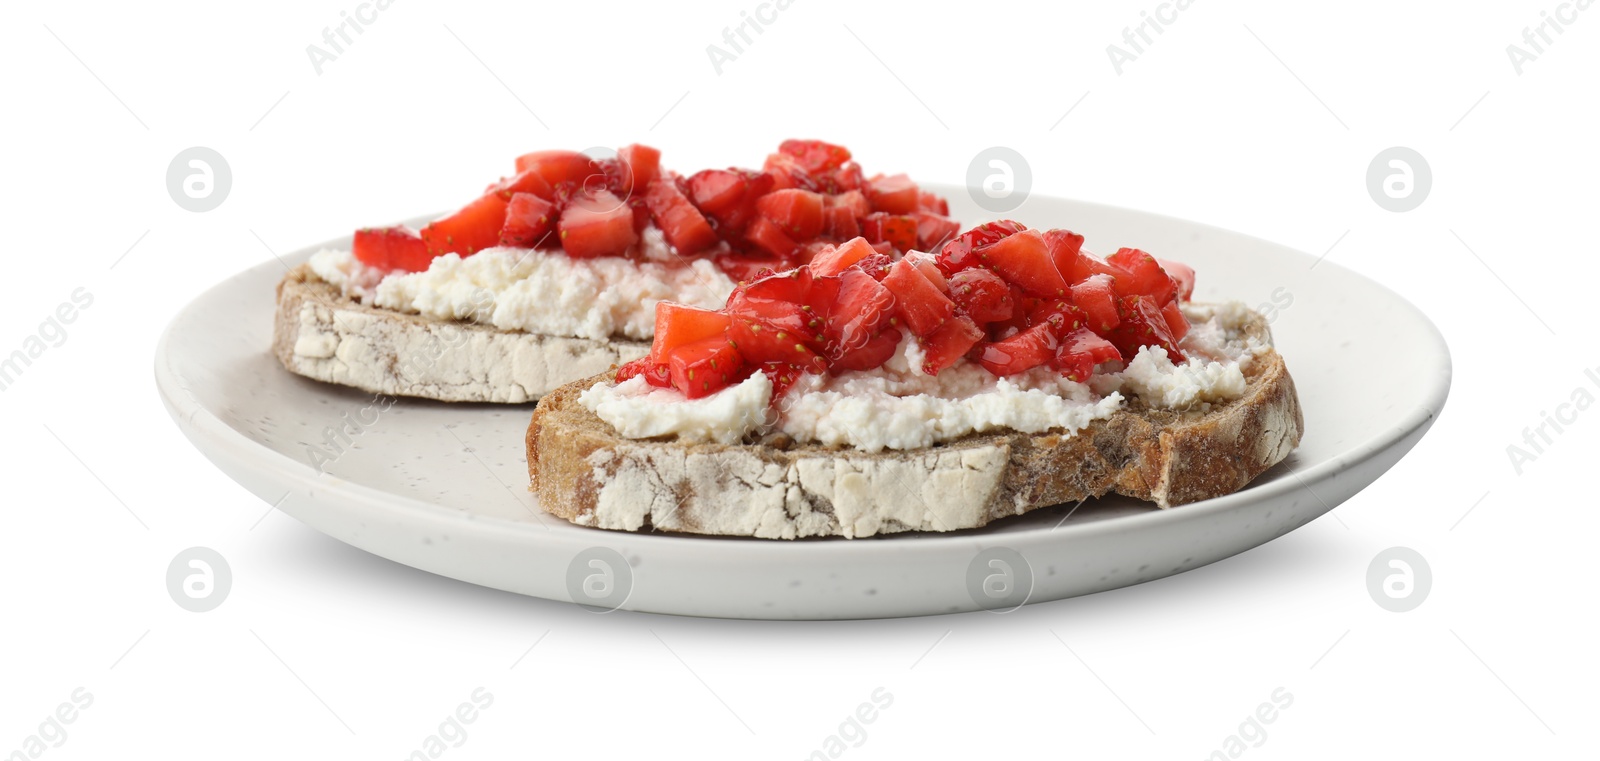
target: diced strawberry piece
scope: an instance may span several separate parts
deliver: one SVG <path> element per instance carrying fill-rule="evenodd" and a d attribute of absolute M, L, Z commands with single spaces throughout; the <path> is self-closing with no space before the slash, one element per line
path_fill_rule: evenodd
<path fill-rule="evenodd" d="M 668 301 L 659 301 L 656 306 L 654 334 L 650 356 L 663 362 L 673 348 L 718 336 L 725 336 L 730 324 L 730 317 L 723 312 L 703 309 Z"/>
<path fill-rule="evenodd" d="M 1042 297 L 1053 297 L 1065 294 L 1067 285 L 1056 268 L 1042 234 L 1035 230 L 1027 230 L 1006 237 L 975 251 L 979 258 L 1007 280 L 1018 285 L 1031 294 Z"/>
<path fill-rule="evenodd" d="M 618 158 L 621 164 L 627 168 L 623 192 L 631 192 L 636 188 L 646 188 L 657 178 L 659 171 L 660 150 L 640 144 L 631 144 L 618 151 Z"/>
<path fill-rule="evenodd" d="M 772 179 L 771 190 L 799 189 L 810 191 L 819 190 L 821 186 L 796 158 L 781 153 L 769 154 L 763 166 L 763 172 Z"/>
<path fill-rule="evenodd" d="M 587 178 L 600 172 L 594 160 L 585 154 L 563 150 L 548 150 L 525 154 L 517 158 L 515 163 L 516 171 L 520 175 L 531 171 L 540 176 L 548 185 L 553 186 L 566 182 L 582 186 Z"/>
<path fill-rule="evenodd" d="M 1114 280 L 1114 287 L 1130 278 L 1127 271 L 1087 251 L 1080 251 L 1079 255 L 1071 264 L 1072 268 L 1070 272 L 1063 271 L 1061 275 L 1071 283 L 1079 283 L 1096 274 L 1106 274 Z M 1122 295 L 1121 289 L 1117 292 Z"/>
<path fill-rule="evenodd" d="M 827 206 L 824 212 L 826 233 L 830 236 L 842 240 L 847 240 L 860 235 L 860 226 L 857 218 L 851 208 L 844 206 Z"/>
<path fill-rule="evenodd" d="M 1058 335 L 1049 324 L 1042 323 L 1028 328 L 1001 340 L 981 345 L 977 350 L 977 362 L 986 369 L 998 376 L 1013 375 L 1043 364 L 1053 358 L 1060 343 Z"/>
<path fill-rule="evenodd" d="M 482 196 L 455 213 L 430 223 L 420 231 L 421 238 L 426 242 L 429 253 L 435 256 L 453 252 L 464 257 L 499 244 L 501 230 L 504 226 L 509 199 L 497 193 L 490 193 Z"/>
<path fill-rule="evenodd" d="M 712 262 L 735 282 L 752 282 L 767 275 L 792 268 L 794 264 L 791 259 L 757 255 L 725 250 L 713 255 Z"/>
<path fill-rule="evenodd" d="M 822 372 L 826 370 L 826 362 L 804 341 L 792 331 L 774 328 L 772 321 L 787 322 L 804 318 L 797 304 L 772 304 L 759 309 L 763 314 L 753 316 L 742 312 L 733 314 L 729 335 L 740 355 L 753 362 L 779 362 L 792 364 L 809 372 Z"/>
<path fill-rule="evenodd" d="M 757 302 L 774 302 L 779 301 L 794 304 L 806 303 L 816 279 L 810 267 L 798 267 L 775 273 L 752 281 L 738 290 L 736 294 Z"/>
<path fill-rule="evenodd" d="M 781 258 L 792 257 L 798 249 L 798 244 L 775 223 L 763 216 L 751 222 L 745 232 L 745 238 L 758 248 L 773 256 Z"/>
<path fill-rule="evenodd" d="M 772 175 L 741 170 L 730 170 L 705 170 L 689 177 L 686 182 L 691 200 L 706 216 L 716 221 L 719 232 L 723 237 L 732 240 L 737 239 L 755 215 L 755 199 L 772 189 Z"/>
<path fill-rule="evenodd" d="M 916 251 L 907 254 L 904 258 L 912 263 L 922 275 L 942 293 L 948 294 L 949 288 L 948 281 L 938 267 L 932 254 L 926 252 Z"/>
<path fill-rule="evenodd" d="M 840 244 L 831 251 L 820 253 L 811 260 L 810 267 L 812 274 L 818 277 L 836 275 L 867 257 L 876 253 L 869 243 L 863 238 L 857 237 Z"/>
<path fill-rule="evenodd" d="M 984 338 L 985 332 L 971 319 L 962 315 L 958 315 L 946 321 L 935 331 L 921 341 L 925 356 L 923 371 L 927 374 L 934 375 L 951 366 L 967 353 Z"/>
<path fill-rule="evenodd" d="M 945 216 L 923 211 L 917 211 L 913 215 L 917 222 L 917 244 L 922 250 L 929 251 L 937 250 L 954 237 L 960 230 L 959 223 Z"/>
<path fill-rule="evenodd" d="M 862 271 L 880 282 L 888 273 L 895 259 L 882 249 L 889 249 L 888 244 L 873 244 L 874 252 L 858 262 L 856 266 Z"/>
<path fill-rule="evenodd" d="M 1130 248 L 1122 248 L 1108 258 L 1108 262 L 1127 271 L 1131 277 L 1125 281 L 1118 280 L 1119 293 L 1123 295 L 1141 295 L 1150 297 L 1158 304 L 1163 304 L 1172 299 L 1177 289 L 1171 278 L 1161 267 L 1154 257 L 1142 250 Z"/>
<path fill-rule="evenodd" d="M 978 324 L 1005 320 L 1012 317 L 1016 307 L 1011 297 L 1011 289 L 998 275 L 985 268 L 970 268 L 956 273 L 949 278 L 950 296 L 960 313 L 965 314 Z M 1113 303 L 1113 316 L 1116 311 Z"/>
<path fill-rule="evenodd" d="M 862 234 L 870 243 L 887 243 L 901 253 L 913 250 L 917 242 L 917 222 L 912 216 L 892 215 L 882 212 L 874 212 L 861 220 Z"/>
<path fill-rule="evenodd" d="M 655 224 L 661 229 L 668 243 L 672 245 L 680 255 L 692 255 L 716 244 L 718 240 L 716 234 L 700 211 L 681 193 L 676 184 L 669 178 L 661 178 L 647 185 L 644 202 Z"/>
<path fill-rule="evenodd" d="M 427 244 L 414 229 L 403 226 L 357 230 L 354 235 L 352 248 L 355 258 L 367 265 L 382 269 L 418 272 L 427 270 L 433 257 L 429 252 Z"/>
<path fill-rule="evenodd" d="M 860 348 L 843 354 L 830 362 L 830 373 L 835 374 L 853 370 L 870 370 L 881 366 L 893 356 L 902 337 L 902 332 L 893 328 L 887 328 Z"/>
<path fill-rule="evenodd" d="M 930 334 L 942 325 L 954 312 L 954 303 L 946 297 L 907 259 L 901 259 L 893 264 L 881 283 L 895 296 L 895 310 L 914 334 L 920 337 Z"/>
<path fill-rule="evenodd" d="M 1165 349 L 1172 362 L 1177 363 L 1185 362 L 1185 357 L 1177 346 L 1177 342 L 1159 306 L 1151 298 L 1135 295 L 1122 297 L 1119 302 L 1120 325 L 1105 336 L 1119 349 L 1124 360 L 1131 360 L 1142 346 L 1159 346 Z"/>
<path fill-rule="evenodd" d="M 669 365 L 663 361 L 659 361 L 647 356 L 629 362 L 619 366 L 615 378 L 618 384 L 637 376 L 643 376 L 649 385 L 660 388 L 671 388 L 672 384 Z"/>
<path fill-rule="evenodd" d="M 1010 220 L 1001 220 L 983 224 L 959 235 L 943 247 L 939 253 L 937 261 L 942 271 L 948 276 L 965 269 L 982 265 L 974 251 L 999 241 L 1006 237 L 1027 229 L 1024 225 Z"/>
<path fill-rule="evenodd" d="M 832 295 L 827 306 L 813 306 L 813 312 L 822 312 L 826 321 L 824 331 L 828 339 L 828 355 L 832 358 L 860 349 L 888 325 L 896 304 L 896 295 L 866 272 L 852 267 L 833 277 L 838 279 L 837 292 Z M 819 302 L 821 298 L 814 298 L 812 302 Z"/>
<path fill-rule="evenodd" d="M 554 229 L 556 219 L 555 204 L 532 193 L 514 193 L 510 199 L 500 237 L 500 245 L 537 249 Z"/>
<path fill-rule="evenodd" d="M 856 218 L 863 218 L 872 212 L 871 205 L 864 193 L 858 190 L 852 190 L 831 196 L 830 201 L 832 206 L 848 208 Z"/>
<path fill-rule="evenodd" d="M 791 387 L 799 380 L 801 375 L 809 371 L 809 369 L 783 362 L 764 362 L 757 365 L 757 370 L 767 375 L 773 386 L 770 404 L 771 408 L 777 408 L 781 400 Z"/>
<path fill-rule="evenodd" d="M 1029 296 L 1017 285 L 1008 283 L 1008 289 L 1011 295 L 1011 302 L 1013 309 L 1011 316 L 1004 320 L 998 321 L 986 326 L 989 330 L 991 337 L 997 340 L 1013 335 L 1030 326 L 1029 317 L 1039 301 L 1036 297 Z"/>
<path fill-rule="evenodd" d="M 1112 277 L 1105 274 L 1096 274 L 1069 288 L 1071 300 L 1085 312 L 1090 327 L 1096 332 L 1103 335 L 1108 331 L 1116 327 L 1119 322 L 1117 296 L 1114 290 Z"/>
<path fill-rule="evenodd" d="M 633 225 L 633 211 L 609 190 L 600 190 L 584 191 L 573 197 L 562 212 L 557 226 L 562 247 L 569 256 L 581 258 L 590 257 L 617 256 L 625 253 L 639 240 Z"/>
<path fill-rule="evenodd" d="M 948 202 L 943 198 L 929 191 L 919 191 L 918 202 L 918 210 L 921 211 L 948 217 L 949 215 Z"/>
<path fill-rule="evenodd" d="M 861 190 L 866 184 L 866 180 L 860 166 L 854 162 L 848 162 L 831 173 L 819 178 L 820 189 L 827 192 L 836 193 Z"/>
<path fill-rule="evenodd" d="M 851 159 L 851 153 L 844 147 L 816 140 L 805 140 L 792 139 L 783 141 L 779 148 L 779 152 L 795 159 L 806 172 L 815 175 L 836 169 Z"/>
<path fill-rule="evenodd" d="M 1103 362 L 1122 359 L 1121 354 L 1115 345 L 1086 328 L 1081 328 L 1066 335 L 1061 341 L 1056 353 L 1049 361 L 1050 366 L 1063 374 L 1071 381 L 1082 382 L 1088 379 L 1097 365 Z"/>
<path fill-rule="evenodd" d="M 1029 311 L 1028 322 L 1029 326 L 1044 325 L 1060 338 L 1087 325 L 1084 311 L 1063 299 L 1039 300 Z"/>
<path fill-rule="evenodd" d="M 918 210 L 919 190 L 905 173 L 887 176 L 878 176 L 868 182 L 866 193 L 875 211 L 896 215 L 910 214 Z"/>
<path fill-rule="evenodd" d="M 1176 298 L 1181 301 L 1189 301 L 1192 297 L 1195 285 L 1195 270 L 1186 264 L 1179 262 L 1157 258 L 1157 262 L 1160 266 L 1175 282 Z"/>
<path fill-rule="evenodd" d="M 790 237 L 797 240 L 807 240 L 815 237 L 822 232 L 824 222 L 823 213 L 824 197 L 818 193 L 798 189 L 774 190 L 756 200 L 756 206 L 759 213 L 765 218 L 776 224 Z"/>
<path fill-rule="evenodd" d="M 673 386 L 690 398 L 699 398 L 720 390 L 731 383 L 743 367 L 743 359 L 724 334 L 675 347 L 668 355 L 668 363 Z"/>
<path fill-rule="evenodd" d="M 1188 333 L 1190 326 L 1177 301 L 1170 301 L 1162 309 L 1162 313 L 1174 341 L 1181 341 Z"/>
<path fill-rule="evenodd" d="M 1052 229 L 1043 234 L 1053 262 L 1064 278 L 1068 278 L 1078 267 L 1077 261 L 1080 256 L 1084 237 L 1068 230 Z M 1078 281 L 1068 280 L 1069 285 Z"/>
<path fill-rule="evenodd" d="M 519 174 L 511 178 L 504 179 L 488 188 L 485 193 L 497 193 L 508 202 L 515 193 L 529 193 L 553 201 L 556 197 L 553 187 L 537 170 L 530 170 Z"/>

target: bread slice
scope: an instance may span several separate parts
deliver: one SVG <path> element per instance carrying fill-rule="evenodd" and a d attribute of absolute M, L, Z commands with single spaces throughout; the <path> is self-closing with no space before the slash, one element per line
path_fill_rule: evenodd
<path fill-rule="evenodd" d="M 949 531 L 979 527 L 1006 516 L 1115 492 L 1169 507 L 1232 493 L 1287 456 L 1300 443 L 1304 423 L 1295 388 L 1282 357 L 1269 347 L 1246 368 L 1247 391 L 1239 398 L 1198 413 L 1151 408 L 1131 398 L 1120 410 L 1073 435 L 1008 433 L 976 434 L 922 450 L 877 452 L 808 446 L 690 444 L 667 438 L 639 440 L 625 438 L 578 402 L 578 396 L 596 382 L 613 380 L 615 369 L 556 389 L 536 407 L 526 437 L 529 474 L 540 505 L 547 511 L 579 525 L 635 531 L 648 530 L 785 539 L 822 536 L 862 537 L 902 531 Z M 1271 346 L 1266 320 L 1252 313 L 1238 331 Z"/>
<path fill-rule="evenodd" d="M 272 351 L 289 371 L 321 381 L 355 387 L 372 393 L 418 397 L 454 402 L 523 403 L 533 401 L 562 385 L 647 354 L 651 344 L 623 338 L 600 340 L 506 331 L 466 321 L 440 319 L 362 305 L 316 275 L 306 263 L 292 269 L 278 285 Z"/>

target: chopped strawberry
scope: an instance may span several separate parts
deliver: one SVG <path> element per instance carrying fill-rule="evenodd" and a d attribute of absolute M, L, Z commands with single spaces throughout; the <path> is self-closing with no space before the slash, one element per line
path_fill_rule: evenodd
<path fill-rule="evenodd" d="M 940 327 L 954 312 L 954 304 L 943 294 L 907 259 L 901 259 L 893 264 L 881 283 L 895 296 L 895 310 L 914 334 L 920 337 L 928 335 Z"/>
<path fill-rule="evenodd" d="M 717 336 L 725 336 L 730 324 L 730 317 L 725 312 L 702 309 L 669 301 L 659 301 L 656 306 L 654 334 L 650 356 L 663 362 L 673 348 Z"/>
<path fill-rule="evenodd" d="M 911 250 L 916 246 L 918 229 L 916 220 L 911 216 L 892 215 L 879 211 L 868 215 L 861 220 L 862 235 L 871 243 L 888 243 L 896 250 L 903 253 Z"/>
<path fill-rule="evenodd" d="M 813 275 L 820 276 L 836 275 L 876 252 L 864 238 L 857 237 L 846 241 L 830 251 L 820 253 L 811 260 L 810 267 Z"/>
<path fill-rule="evenodd" d="M 485 193 L 497 193 L 508 202 L 515 193 L 529 193 L 548 200 L 554 200 L 556 196 L 553 186 L 542 176 L 538 170 L 530 170 L 521 173 L 511 178 L 504 179 L 488 188 Z"/>
<path fill-rule="evenodd" d="M 1096 274 L 1069 288 L 1071 300 L 1086 313 L 1089 325 L 1094 331 L 1103 335 L 1108 331 L 1116 327 L 1119 321 L 1117 296 L 1114 290 L 1112 277 L 1105 274 Z"/>
<path fill-rule="evenodd" d="M 697 253 L 716 244 L 717 238 L 716 234 L 700 211 L 686 198 L 670 178 L 661 178 L 648 184 L 644 197 L 644 202 L 655 224 L 661 229 L 667 241 L 680 255 L 687 256 Z"/>
<path fill-rule="evenodd" d="M 800 189 L 814 192 L 822 187 L 816 180 L 803 166 L 800 161 L 791 156 L 781 153 L 769 154 L 763 166 L 763 173 L 772 180 L 770 190 Z"/>
<path fill-rule="evenodd" d="M 713 255 L 712 262 L 735 282 L 751 282 L 773 273 L 791 268 L 795 265 L 791 259 L 724 250 Z"/>
<path fill-rule="evenodd" d="M 1012 300 L 1010 287 L 995 273 L 985 268 L 970 268 L 956 273 L 949 278 L 950 296 L 959 312 L 968 316 L 977 323 L 981 324 L 1008 319 L 1014 314 L 1015 306 Z"/>
<path fill-rule="evenodd" d="M 686 182 L 691 200 L 706 216 L 716 221 L 719 232 L 725 239 L 736 240 L 755 215 L 755 200 L 772 188 L 773 179 L 771 175 L 743 170 L 730 169 L 726 170 L 705 170 L 689 177 Z"/>
<path fill-rule="evenodd" d="M 420 232 L 421 238 L 426 242 L 429 253 L 435 256 L 453 252 L 464 257 L 499 244 L 501 230 L 505 223 L 509 199 L 494 191 L 482 196 L 455 213 L 428 224 Z"/>
<path fill-rule="evenodd" d="M 1164 271 L 1175 281 L 1176 293 L 1176 298 L 1181 301 L 1189 301 L 1192 297 L 1196 281 L 1194 269 L 1186 264 L 1157 258 L 1157 262 Z"/>
<path fill-rule="evenodd" d="M 792 257 L 798 249 L 798 244 L 776 223 L 764 217 L 759 217 L 750 223 L 745 232 L 745 238 L 759 249 L 773 256 L 781 258 Z"/>
<path fill-rule="evenodd" d="M 852 190 L 829 197 L 831 206 L 848 208 L 856 218 L 863 218 L 872 212 L 871 205 L 864 193 L 858 190 Z"/>
<path fill-rule="evenodd" d="M 948 202 L 943 198 L 929 191 L 919 191 L 918 200 L 918 210 L 942 216 L 949 216 Z"/>
<path fill-rule="evenodd" d="M 831 237 L 842 240 L 846 240 L 856 237 L 860 234 L 860 226 L 857 217 L 849 207 L 833 205 L 825 208 L 824 212 L 825 224 L 825 232 Z"/>
<path fill-rule="evenodd" d="M 934 375 L 953 364 L 966 354 L 985 337 L 984 331 L 967 316 L 958 315 L 946 321 L 935 331 L 921 341 L 925 356 L 923 371 L 929 375 Z"/>
<path fill-rule="evenodd" d="M 764 362 L 757 365 L 757 370 L 767 375 L 773 387 L 770 404 L 775 409 L 789 389 L 799 380 L 801 375 L 809 371 L 809 369 L 783 362 Z"/>
<path fill-rule="evenodd" d="M 827 306 L 813 306 L 811 311 L 822 313 L 826 322 L 824 331 L 828 340 L 828 353 L 830 357 L 838 357 L 861 348 L 889 324 L 896 305 L 896 295 L 867 273 L 857 268 L 849 268 L 829 280 L 837 278 L 837 290 L 828 298 L 819 293 L 812 298 L 812 304 L 818 304 L 826 298 Z"/>
<path fill-rule="evenodd" d="M 917 245 L 923 250 L 929 251 L 936 250 L 955 237 L 960 230 L 960 224 L 954 220 L 938 214 L 919 210 L 912 215 L 917 223 Z"/>
<path fill-rule="evenodd" d="M 860 191 L 866 184 L 865 177 L 859 165 L 854 162 L 847 162 L 834 171 L 819 178 L 819 189 L 832 193 L 838 193 L 850 191 Z"/>
<path fill-rule="evenodd" d="M 873 244 L 874 252 L 858 262 L 856 266 L 874 278 L 880 281 L 888 274 L 890 267 L 896 260 L 883 250 L 889 248 L 887 244 Z"/>
<path fill-rule="evenodd" d="M 1055 355 L 1049 361 L 1050 366 L 1063 374 L 1071 381 L 1082 382 L 1088 379 L 1097 365 L 1104 362 L 1122 359 L 1121 354 L 1115 345 L 1087 328 L 1080 328 L 1063 337 Z"/>
<path fill-rule="evenodd" d="M 1053 297 L 1065 294 L 1067 285 L 1056 268 L 1042 234 L 1035 230 L 1025 230 L 978 249 L 976 253 L 980 259 L 1007 280 L 1018 285 L 1030 294 L 1042 297 Z"/>
<path fill-rule="evenodd" d="M 690 398 L 700 398 L 722 389 L 731 383 L 743 366 L 743 359 L 724 334 L 681 345 L 671 350 L 668 356 L 668 363 L 673 386 Z"/>
<path fill-rule="evenodd" d="M 627 168 L 624 185 L 622 189 L 623 193 L 631 193 L 635 188 L 642 189 L 648 187 L 658 176 L 659 170 L 660 150 L 639 144 L 631 144 L 621 149 L 618 153 L 619 162 Z"/>
<path fill-rule="evenodd" d="M 1150 297 L 1158 304 L 1163 304 L 1172 299 L 1177 289 L 1172 279 L 1161 267 L 1154 257 L 1142 250 L 1130 248 L 1122 248 L 1108 258 L 1108 262 L 1128 272 L 1130 277 L 1126 280 L 1119 280 L 1117 284 L 1118 292 L 1123 295 L 1141 295 Z"/>
<path fill-rule="evenodd" d="M 796 320 L 804 318 L 798 306 L 790 304 L 773 304 L 761 308 L 768 313 L 760 316 L 750 316 L 744 313 L 735 313 L 728 333 L 740 355 L 754 362 L 781 362 L 795 365 L 809 372 L 822 372 L 826 370 L 826 361 L 794 332 L 773 327 L 772 320 L 790 322 L 790 314 Z"/>
<path fill-rule="evenodd" d="M 1079 256 L 1071 263 L 1072 268 L 1070 272 L 1062 272 L 1063 277 L 1070 283 L 1079 283 L 1096 274 L 1104 274 L 1112 277 L 1114 288 L 1131 278 L 1127 271 L 1089 252 L 1080 250 Z"/>
<path fill-rule="evenodd" d="M 518 192 L 511 195 L 500 237 L 500 245 L 527 248 L 538 248 L 555 228 L 555 204 L 534 194 Z"/>
<path fill-rule="evenodd" d="M 824 197 L 818 193 L 798 189 L 774 190 L 755 201 L 758 212 L 764 217 L 777 225 L 790 237 L 797 240 L 805 240 L 816 237 L 822 232 L 824 223 L 823 210 Z"/>
<path fill-rule="evenodd" d="M 433 257 L 429 252 L 427 244 L 414 229 L 404 226 L 360 229 L 354 235 L 352 248 L 355 258 L 367 265 L 382 269 L 418 272 L 427 270 Z"/>
<path fill-rule="evenodd" d="M 976 249 L 995 243 L 1008 236 L 1027 229 L 1019 223 L 1007 219 L 983 224 L 957 236 L 943 247 L 937 257 L 937 261 L 941 269 L 948 276 L 965 269 L 982 265 L 975 253 Z"/>
<path fill-rule="evenodd" d="M 580 258 L 623 255 L 637 242 L 638 236 L 633 226 L 633 210 L 608 190 L 599 189 L 591 191 L 583 191 L 574 196 L 562 212 L 557 226 L 562 247 L 569 256 Z"/>
<path fill-rule="evenodd" d="M 553 186 L 566 182 L 582 186 L 587 178 L 598 173 L 594 160 L 585 154 L 563 150 L 550 150 L 530 153 L 518 157 L 515 163 L 516 171 L 520 175 L 531 171 L 541 177 L 548 185 Z"/>
<path fill-rule="evenodd" d="M 918 210 L 919 190 L 905 173 L 887 176 L 877 176 L 868 182 L 866 193 L 875 211 L 896 215 L 910 214 Z"/>
<path fill-rule="evenodd" d="M 948 281 L 938 267 L 933 255 L 925 252 L 915 251 L 907 254 L 904 258 L 912 263 L 922 275 L 942 293 L 948 294 L 949 288 Z"/>
<path fill-rule="evenodd" d="M 1084 236 L 1063 229 L 1054 229 L 1045 232 L 1044 237 L 1052 259 L 1059 273 L 1071 284 L 1079 281 L 1070 279 L 1072 273 L 1077 270 Z"/>
<path fill-rule="evenodd" d="M 1190 326 L 1177 301 L 1170 301 L 1162 309 L 1162 313 L 1174 341 L 1181 341 L 1188 333 Z"/>
<path fill-rule="evenodd" d="M 835 374 L 853 370 L 869 370 L 879 367 L 890 359 L 894 354 L 902 337 L 902 332 L 893 328 L 887 328 L 858 349 L 846 352 L 830 362 L 830 373 Z"/>
<path fill-rule="evenodd" d="M 1049 361 L 1055 354 L 1061 339 L 1049 323 L 1042 323 L 1027 328 L 1001 340 L 981 345 L 977 350 L 977 361 L 983 367 L 998 376 L 1005 376 L 1020 373 Z"/>
<path fill-rule="evenodd" d="M 1131 360 L 1142 346 L 1159 346 L 1165 349 L 1172 362 L 1177 363 L 1185 362 L 1185 357 L 1179 349 L 1175 338 L 1160 307 L 1150 298 L 1136 295 L 1122 297 L 1119 302 L 1120 325 L 1105 336 L 1119 349 L 1124 360 Z"/>
<path fill-rule="evenodd" d="M 637 376 L 643 376 L 649 385 L 660 388 L 671 388 L 672 384 L 669 365 L 663 361 L 659 361 L 647 356 L 626 363 L 618 367 L 615 379 L 618 384 Z"/>
<path fill-rule="evenodd" d="M 779 152 L 795 159 L 803 170 L 813 175 L 817 175 L 837 169 L 852 158 L 850 151 L 843 147 L 816 140 L 805 140 L 791 139 L 783 141 L 779 148 Z"/>

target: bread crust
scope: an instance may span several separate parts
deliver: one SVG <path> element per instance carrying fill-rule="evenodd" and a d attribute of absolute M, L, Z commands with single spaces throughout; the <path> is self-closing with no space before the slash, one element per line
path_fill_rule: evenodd
<path fill-rule="evenodd" d="M 416 397 L 453 402 L 523 403 L 533 401 L 562 385 L 647 354 L 649 343 L 619 338 L 606 341 L 509 331 L 465 321 L 440 319 L 362 305 L 316 275 L 307 264 L 291 269 L 278 285 L 272 352 L 288 370 L 311 379 L 359 388 L 372 393 Z"/>
<path fill-rule="evenodd" d="M 1294 385 L 1281 355 L 1270 348 L 1254 358 L 1245 371 L 1247 390 L 1240 398 L 1197 413 L 1144 407 L 1135 401 L 1073 435 L 1008 433 L 973 435 L 925 449 L 871 453 L 845 448 L 699 444 L 666 439 L 628 440 L 578 402 L 578 396 L 596 382 L 613 380 L 614 369 L 554 390 L 535 408 L 525 440 L 532 488 L 544 510 L 577 524 L 602 528 L 790 539 L 819 536 L 861 537 L 905 531 L 949 531 L 981 527 L 995 520 L 1052 505 L 1115 493 L 1171 507 L 1232 493 L 1286 457 L 1302 440 L 1304 421 Z M 1254 314 L 1241 330 L 1271 344 L 1265 320 Z"/>

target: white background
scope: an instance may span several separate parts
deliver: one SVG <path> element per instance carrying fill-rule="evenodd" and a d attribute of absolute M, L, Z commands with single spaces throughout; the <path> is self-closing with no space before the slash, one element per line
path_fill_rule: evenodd
<path fill-rule="evenodd" d="M 852 759 L 950 756 L 1207 758 L 1280 686 L 1294 699 L 1242 758 L 1573 757 L 1594 745 L 1593 537 L 1600 528 L 1592 476 L 1600 411 L 1586 411 L 1518 475 L 1505 449 L 1579 388 L 1600 357 L 1590 324 L 1597 278 L 1595 94 L 1600 8 L 1589 8 L 1519 75 L 1505 52 L 1557 2 L 1288 4 L 1197 0 L 1118 75 L 1105 52 L 1157 2 L 898 8 L 798 0 L 718 75 L 704 50 L 757 2 L 506 4 L 396 2 L 317 75 L 304 51 L 357 2 L 12 5 L 0 30 L 7 238 L 0 353 L 9 354 L 79 286 L 95 301 L 1 398 L 5 472 L 0 754 L 12 754 L 78 686 L 95 696 L 47 758 L 407 757 L 479 686 L 495 701 L 443 757 L 806 758 L 881 686 L 894 701 L 842 755 Z M 158 332 L 186 301 L 218 280 L 268 257 L 373 224 L 460 205 L 525 150 L 650 142 L 675 169 L 754 163 L 789 136 L 819 137 L 849 145 L 869 168 L 958 184 L 979 149 L 1009 145 L 1030 161 L 1035 190 L 1181 216 L 1283 242 L 1365 273 L 1420 305 L 1450 340 L 1456 375 L 1448 408 L 1431 433 L 1394 471 L 1326 517 L 1260 549 L 1167 580 L 1014 612 L 872 622 L 762 624 L 587 611 L 467 586 L 364 555 L 265 507 L 195 453 L 164 414 L 151 378 Z M 213 613 L 189 614 L 167 598 L 165 566 L 181 548 L 213 546 L 233 565 L 233 595 Z M 221 152 L 233 170 L 232 194 L 210 213 L 182 211 L 165 191 L 166 166 L 178 151 L 199 144 Z M 1409 614 L 1382 611 L 1364 588 L 1368 562 L 1396 544 L 1419 550 L 1434 570 L 1432 595 Z M 1371 157 L 1396 144 L 1419 150 L 1433 169 L 1432 194 L 1411 213 L 1382 211 L 1364 187 Z"/>

